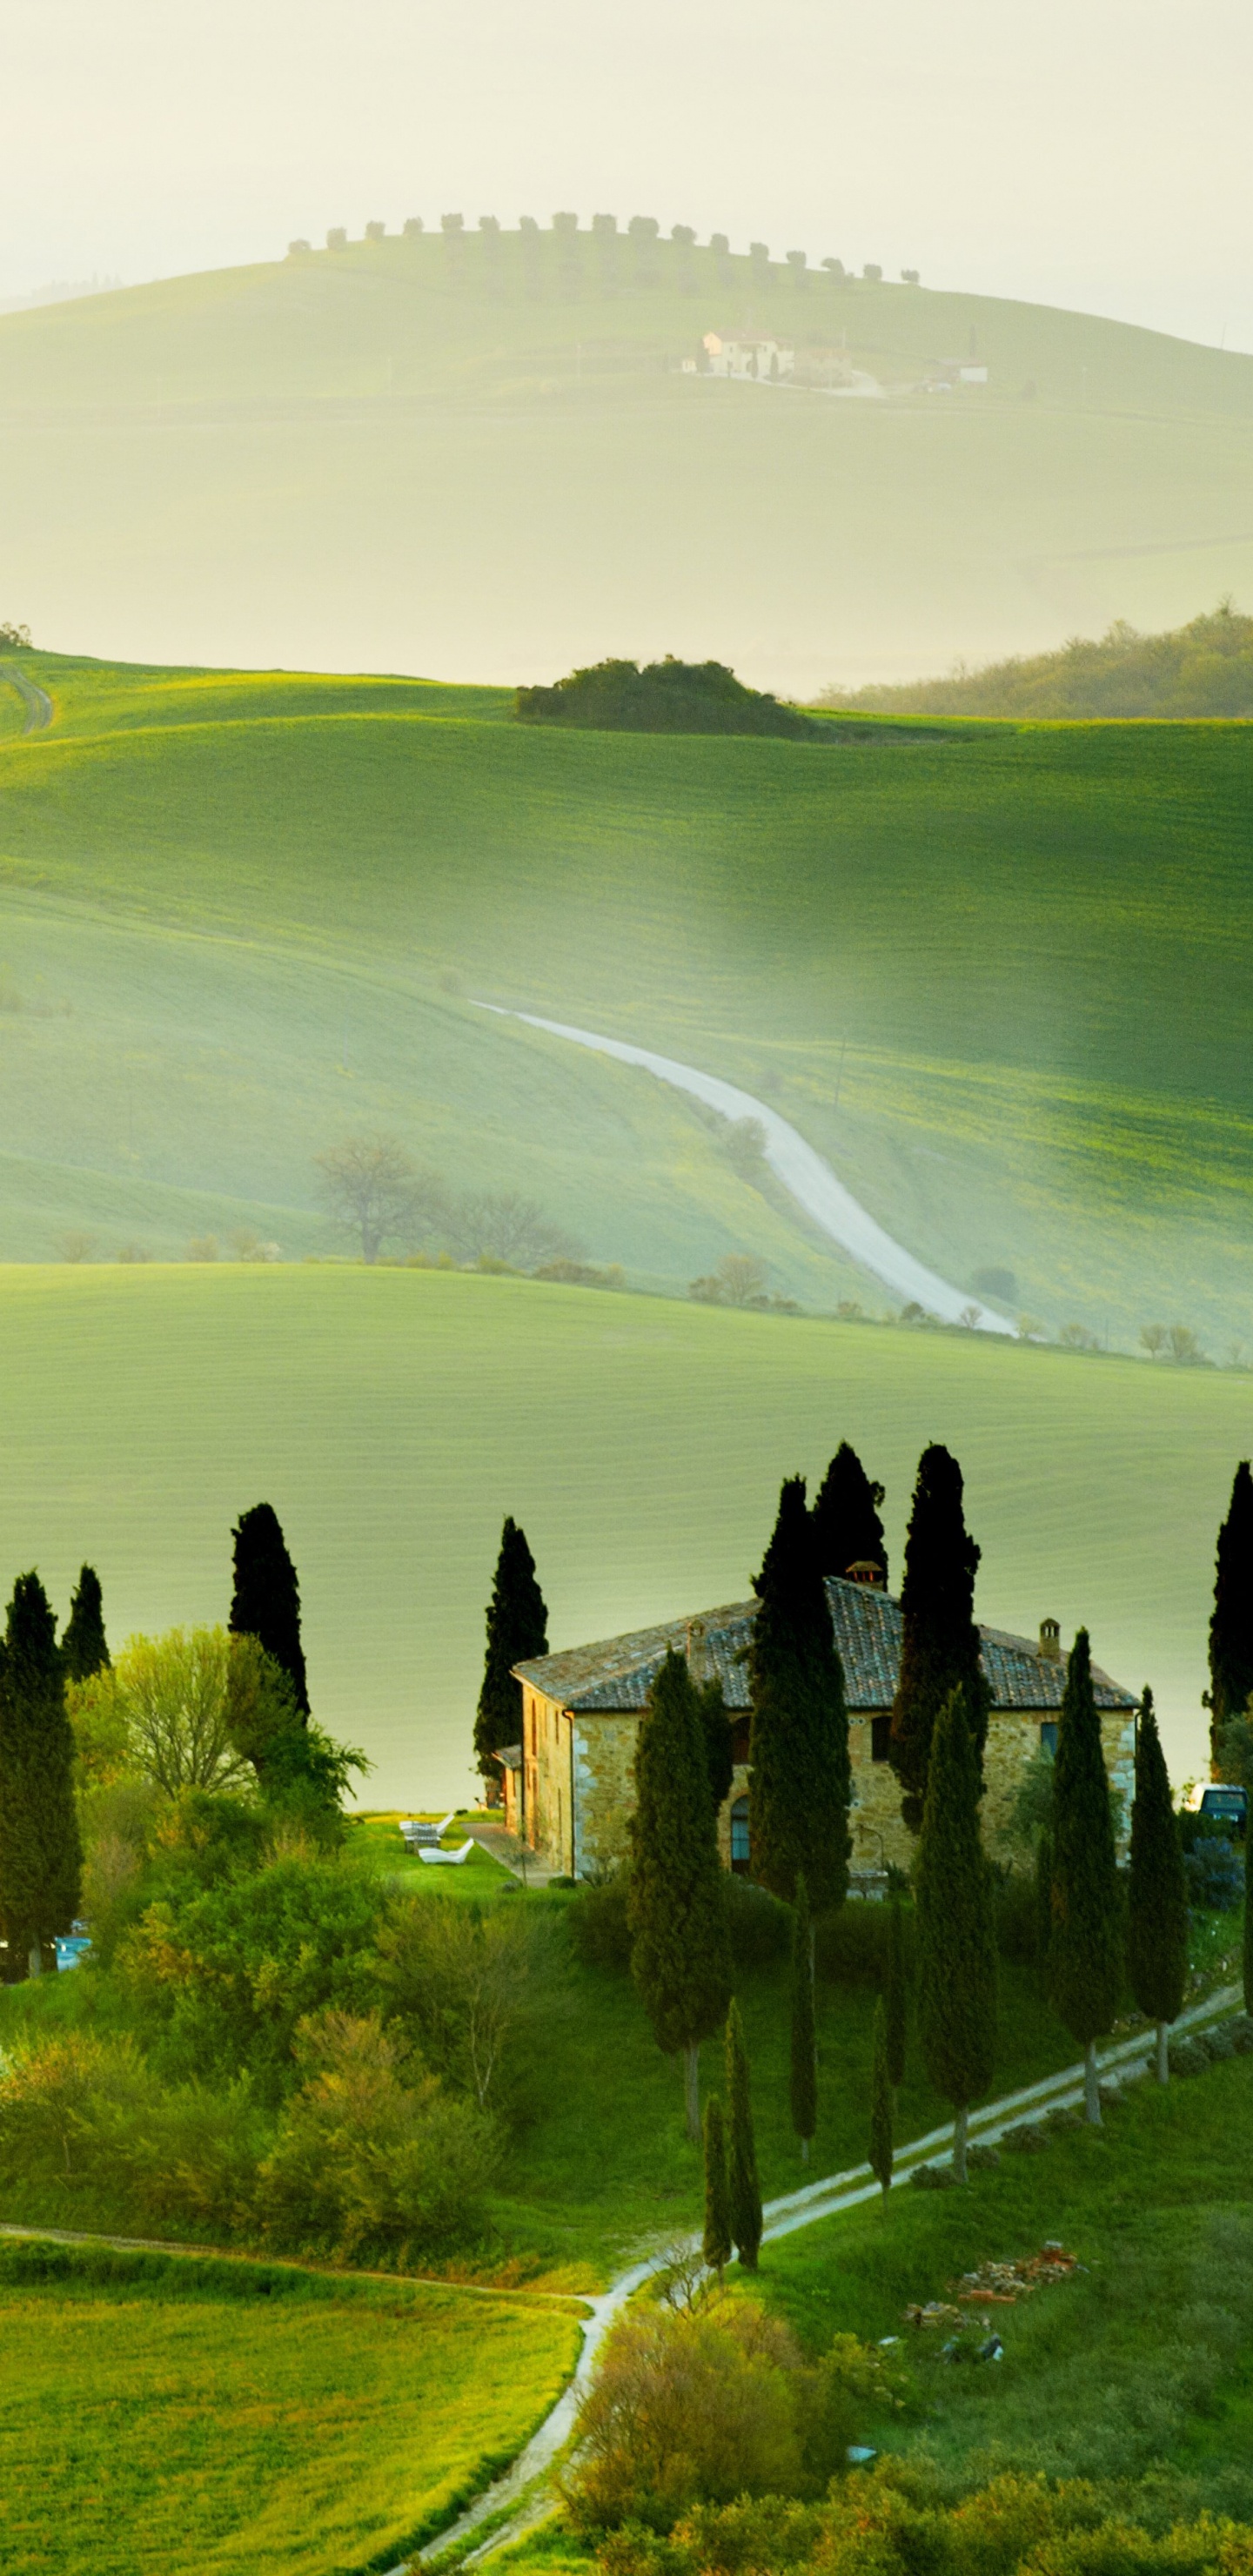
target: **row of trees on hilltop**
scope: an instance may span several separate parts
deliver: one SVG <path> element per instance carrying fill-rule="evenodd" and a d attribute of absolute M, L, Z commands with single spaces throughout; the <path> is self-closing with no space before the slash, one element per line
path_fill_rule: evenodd
<path fill-rule="evenodd" d="M 665 285 L 683 294 L 699 294 L 708 277 L 708 255 L 702 273 L 693 255 L 704 246 L 711 255 L 716 283 L 725 287 L 744 278 L 726 233 L 713 232 L 702 247 L 694 226 L 676 222 L 665 238 L 657 218 L 634 214 L 620 231 L 617 215 L 596 212 L 582 231 L 577 211 L 555 211 L 547 232 L 536 217 L 521 215 L 513 238 L 495 215 L 481 215 L 469 229 L 463 212 L 446 212 L 438 219 L 446 272 L 451 284 L 467 283 L 466 251 L 477 231 L 479 275 L 490 293 L 504 293 L 511 264 L 507 254 L 513 248 L 526 292 L 541 294 L 547 277 L 554 276 L 560 292 L 576 294 L 589 277 L 602 293 L 612 295 L 625 285 L 648 289 Z M 825 256 L 813 272 L 805 249 L 791 249 L 774 265 L 767 244 L 754 240 L 747 250 L 750 283 L 769 288 L 787 272 L 794 290 L 805 293 L 815 275 L 832 288 L 853 288 L 856 274 L 839 257 Z M 333 254 L 349 250 L 347 229 L 335 226 L 327 233 L 326 246 Z M 417 244 L 427 229 L 421 217 L 406 219 L 400 239 Z M 385 224 L 374 220 L 365 226 L 365 241 L 380 244 L 387 239 Z M 883 283 L 882 265 L 865 262 L 860 277 L 869 286 Z M 290 244 L 289 257 L 307 257 L 312 245 L 303 239 Z M 917 287 L 920 272 L 910 268 L 901 272 L 902 283 Z"/>
<path fill-rule="evenodd" d="M 62 1638 L 45 1587 L 34 1570 L 16 1578 L 0 1651 L 0 1935 L 7 1947 L 7 1976 L 39 1975 L 53 1939 L 70 1930 L 82 1904 L 84 1857 L 77 1789 L 128 1763 L 167 1798 L 252 1779 L 263 1795 L 305 1809 L 337 1803 L 354 1762 L 312 1723 L 301 1629 L 298 1579 L 277 1516 L 264 1502 L 244 1513 L 233 1534 L 233 1587 L 227 1630 L 175 1630 L 164 1638 L 132 1638 L 115 1660 L 107 1644 L 101 1583 L 94 1567 L 83 1565 Z"/>

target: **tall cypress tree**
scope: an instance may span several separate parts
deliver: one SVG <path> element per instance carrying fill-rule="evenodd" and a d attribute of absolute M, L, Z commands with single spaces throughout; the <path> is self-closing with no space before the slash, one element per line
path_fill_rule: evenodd
<path fill-rule="evenodd" d="M 764 2222 L 752 2118 L 749 2068 L 738 2004 L 732 2001 L 726 2020 L 726 2083 L 729 2114 L 728 2171 L 730 2230 L 742 2267 L 756 2270 Z"/>
<path fill-rule="evenodd" d="M 1245 2013 L 1253 2016 L 1253 1890 L 1249 1885 L 1249 1864 L 1246 1856 L 1246 1880 L 1243 1937 L 1242 1966 L 1243 1999 Z M 1246 1836 L 1246 1855 L 1248 1849 Z"/>
<path fill-rule="evenodd" d="M 1157 2080 L 1168 2081 L 1168 2028 L 1182 2010 L 1188 1961 L 1188 1902 L 1182 1846 L 1150 1691 L 1145 1689 L 1137 1728 L 1134 1799 L 1131 1824 L 1127 1944 L 1127 1969 L 1139 2009 L 1157 2025 Z"/>
<path fill-rule="evenodd" d="M 40 1973 L 43 1949 L 57 1933 L 68 1930 L 80 1902 L 82 1854 L 73 1791 L 74 1740 L 65 1705 L 65 1672 L 51 1607 L 38 1576 L 33 1572 L 18 1577 L 8 1610 L 0 1663 L 0 1924 L 13 1961 L 28 1958 L 32 1974 Z"/>
<path fill-rule="evenodd" d="M 940 1712 L 955 1688 L 963 1692 L 973 1732 L 980 1774 L 991 1697 L 980 1664 L 980 1642 L 973 1616 L 974 1583 L 981 1552 L 965 1528 L 961 1467 L 944 1446 L 933 1443 L 920 1459 L 906 1543 L 901 1597 L 902 1647 L 898 1683 L 891 1716 L 890 1757 L 902 1789 L 902 1817 L 911 1833 L 921 1829 L 932 1737 Z"/>
<path fill-rule="evenodd" d="M 475 1722 L 474 1747 L 479 1770 L 488 1781 L 500 1777 L 495 1752 L 520 1741 L 522 1726 L 522 1687 L 513 1676 L 513 1665 L 544 1655 L 548 1647 L 546 1605 L 536 1577 L 535 1561 L 522 1528 L 509 1516 L 504 1521 L 491 1598 L 486 1610 L 486 1657 Z"/>
<path fill-rule="evenodd" d="M 884 1991 L 885 2025 L 888 2079 L 894 2090 L 903 2083 L 906 2069 L 908 1983 L 905 1966 L 903 1913 L 898 1895 L 894 1895 L 889 1909 L 886 1972 Z"/>
<path fill-rule="evenodd" d="M 851 1564 L 860 1561 L 876 1562 L 882 1569 L 885 1585 L 888 1577 L 888 1558 L 879 1508 L 884 1500 L 884 1486 L 869 1479 L 855 1450 L 844 1440 L 831 1460 L 812 1508 L 812 1521 L 819 1574 L 843 1577 Z"/>
<path fill-rule="evenodd" d="M 816 2038 L 812 1923 L 805 1879 L 801 1873 L 796 1880 L 792 1937 L 790 2045 L 790 2108 L 793 2130 L 801 2142 L 802 2162 L 808 2164 L 810 2144 L 816 2129 L 817 2099 Z"/>
<path fill-rule="evenodd" d="M 267 1502 L 245 1511 L 234 1530 L 234 1588 L 228 1623 L 231 1633 L 252 1635 L 287 1674 L 302 1721 L 310 1716 L 305 1659 L 301 1639 L 299 1588 L 295 1569 L 276 1514 Z"/>
<path fill-rule="evenodd" d="M 103 1620 L 102 1589 L 98 1575 L 91 1566 L 83 1564 L 78 1585 L 72 1596 L 70 1615 L 61 1639 L 61 1649 L 67 1680 L 83 1681 L 111 1664 Z"/>
<path fill-rule="evenodd" d="M 1095 2043 L 1112 2029 L 1120 1998 L 1123 1964 L 1115 1843 L 1098 1713 L 1092 1691 L 1089 1633 L 1080 1629 L 1071 1652 L 1060 1714 L 1054 1781 L 1052 1911 L 1048 1969 L 1049 1990 L 1055 2010 L 1085 2052 L 1085 2102 L 1088 2121 L 1101 2124 Z"/>
<path fill-rule="evenodd" d="M 819 1918 L 841 1905 L 847 1892 L 851 1782 L 843 1675 L 834 1640 L 829 1607 L 817 1564 L 803 1478 L 783 1483 L 776 1525 L 754 1588 L 759 1600 L 748 1660 L 752 1708 L 750 1826 L 753 1877 L 787 1902 L 793 1898 L 798 1874 L 804 1874 L 813 1911 Z"/>
<path fill-rule="evenodd" d="M 703 2126 L 704 2168 L 704 2220 L 702 2250 L 704 2262 L 716 2272 L 720 2281 L 733 2249 L 731 2229 L 727 2148 L 721 2099 L 715 2095 L 706 2104 Z"/>
<path fill-rule="evenodd" d="M 962 1691 L 954 1688 L 943 1707 L 934 1732 L 916 1869 L 918 2021 L 924 2059 L 931 2084 L 955 2109 L 953 2168 L 958 2181 L 965 2182 L 968 2107 L 989 2087 L 996 2059 L 997 1963 L 989 1871 L 980 1838 L 978 1759 Z"/>
<path fill-rule="evenodd" d="M 1236 1470 L 1228 1513 L 1218 1535 L 1214 1607 L 1209 1630 L 1211 1749 L 1216 1757 L 1219 1728 L 1245 1712 L 1253 1695 L 1253 1480 L 1249 1461 L 1241 1461 Z"/>
<path fill-rule="evenodd" d="M 1054 1849 L 1052 1829 L 1046 1826 L 1039 1834 L 1036 1852 L 1034 1896 L 1035 1963 L 1042 1985 L 1047 1986 L 1049 1953 L 1052 1934 L 1052 1892 Z"/>
<path fill-rule="evenodd" d="M 888 2020 L 882 1996 L 876 2003 L 873 2033 L 869 2159 L 871 2170 L 881 2187 L 885 2213 L 887 2208 L 894 2163 L 894 2119 L 893 2086 L 890 2072 Z"/>
<path fill-rule="evenodd" d="M 668 2054 L 684 2052 L 687 2135 L 699 2141 L 699 2044 L 721 2024 L 731 1992 L 730 1956 L 701 1702 L 685 1661 L 669 1651 L 653 1684 L 639 1730 L 634 1761 L 636 1804 L 630 1827 L 632 1854 L 628 1915 L 632 1939 L 631 1972 L 661 2048 Z"/>

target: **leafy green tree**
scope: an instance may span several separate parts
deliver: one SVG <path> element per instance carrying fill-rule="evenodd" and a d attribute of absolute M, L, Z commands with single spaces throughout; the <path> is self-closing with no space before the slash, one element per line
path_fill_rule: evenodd
<path fill-rule="evenodd" d="M 881 1997 L 876 2004 L 873 2035 L 869 2160 L 872 2172 L 881 2187 L 885 2213 L 891 2186 L 894 2158 L 894 2113 L 888 2021 L 884 2001 Z"/>
<path fill-rule="evenodd" d="M 754 1621 L 748 1664 L 752 1710 L 751 1841 L 754 1877 L 787 1902 L 793 1899 L 798 1874 L 804 1874 L 814 1915 L 826 1916 L 844 1901 L 849 1880 L 851 1776 L 843 1679 L 805 1501 L 804 1479 L 784 1481 L 775 1527 L 754 1587 L 761 1603 Z"/>
<path fill-rule="evenodd" d="M 878 1563 L 887 1584 L 888 1558 L 879 1508 L 884 1500 L 884 1486 L 869 1479 L 857 1454 L 848 1442 L 842 1441 L 830 1463 L 811 1512 L 819 1573 L 843 1577 L 850 1565 L 858 1561 Z"/>
<path fill-rule="evenodd" d="M 731 2235 L 742 2267 L 756 2270 L 764 2222 L 753 2127 L 749 2066 L 738 2004 L 732 2001 L 726 2020 L 726 2082 L 730 2127 L 728 2146 L 728 2180 Z"/>
<path fill-rule="evenodd" d="M 899 1897 L 894 1895 L 889 1910 L 884 2002 L 888 2080 L 894 2089 L 903 2084 L 906 2068 L 908 1984 L 904 1951 L 904 1919 Z"/>
<path fill-rule="evenodd" d="M 1253 1478 L 1249 1461 L 1240 1461 L 1235 1474 L 1228 1513 L 1218 1535 L 1214 1606 L 1209 1632 L 1211 1746 L 1217 1756 L 1219 1732 L 1225 1723 L 1242 1715 L 1253 1697 Z"/>
<path fill-rule="evenodd" d="M 1113 2028 L 1122 1986 L 1123 1950 L 1114 1832 L 1098 1715 L 1093 1692 L 1088 1631 L 1079 1629 L 1070 1657 L 1060 1716 L 1054 1783 L 1054 1818 L 1049 1987 L 1054 2009 L 1085 2052 L 1085 2102 L 1088 2121 L 1101 2123 L 1095 2042 Z"/>
<path fill-rule="evenodd" d="M 72 1596 L 70 1616 L 61 1639 L 61 1650 L 68 1681 L 81 1682 L 109 1666 L 111 1661 L 104 1628 L 101 1583 L 92 1566 L 83 1564 L 78 1585 Z"/>
<path fill-rule="evenodd" d="M 730 1956 L 701 1702 L 685 1661 L 669 1651 L 653 1684 L 639 1730 L 635 1756 L 636 1808 L 631 1820 L 632 1863 L 628 1903 L 632 1976 L 663 2052 L 684 2054 L 687 2131 L 693 2142 L 699 2139 L 699 2045 L 722 2021 L 731 1991 Z"/>
<path fill-rule="evenodd" d="M 474 1747 L 479 1770 L 486 1780 L 499 1779 L 496 1751 L 520 1742 L 522 1726 L 522 1687 L 513 1676 L 513 1666 L 547 1653 L 547 1608 L 536 1577 L 535 1561 L 522 1528 L 509 1516 L 504 1521 L 491 1598 L 486 1611 L 486 1657 L 475 1722 Z"/>
<path fill-rule="evenodd" d="M 918 2021 L 928 2080 L 955 2109 L 953 2165 L 957 2180 L 965 2182 L 968 2108 L 988 2088 L 996 2061 L 997 1965 L 990 1878 L 979 1829 L 979 1772 L 975 1741 L 959 1686 L 949 1693 L 934 1732 L 916 1869 Z"/>
<path fill-rule="evenodd" d="M 720 2281 L 733 2249 L 725 2127 L 721 2099 L 713 2095 L 706 2104 L 703 2125 L 704 2177 L 704 2221 L 702 2250 L 704 2262 L 716 2272 Z"/>
<path fill-rule="evenodd" d="M 1168 2028 L 1182 2010 L 1188 1962 L 1188 1901 L 1181 1840 L 1150 1691 L 1145 1689 L 1137 1728 L 1134 1802 L 1132 1807 L 1128 1904 L 1127 1965 L 1138 2008 L 1157 2025 L 1157 2080 L 1168 2081 Z"/>
<path fill-rule="evenodd" d="M 64 1663 L 57 1645 L 55 1618 L 37 1573 L 19 1575 L 8 1610 L 0 1663 L 0 1924 L 12 1960 L 28 1960 L 31 1974 L 40 1974 L 44 1949 L 57 1933 L 68 1931 L 80 1903 L 82 1853 L 73 1788 L 74 1737 L 66 1708 Z"/>
<path fill-rule="evenodd" d="M 891 1721 L 890 1756 L 902 1788 L 902 1816 L 911 1833 L 921 1829 L 932 1737 L 938 1716 L 955 1688 L 964 1692 L 980 1772 L 991 1699 L 980 1663 L 980 1642 L 973 1616 L 974 1583 L 981 1552 L 965 1528 L 961 1467 L 944 1446 L 933 1443 L 920 1459 L 906 1543 L 901 1601 L 903 1646 Z"/>
<path fill-rule="evenodd" d="M 234 1531 L 234 1589 L 228 1625 L 231 1633 L 255 1635 L 264 1649 L 288 1674 L 302 1718 L 310 1715 L 305 1659 L 302 1645 L 298 1579 L 276 1514 L 268 1503 L 260 1503 L 243 1514 Z"/>
<path fill-rule="evenodd" d="M 343 1826 L 341 1809 L 353 1772 L 365 1773 L 372 1767 L 360 1749 L 339 1744 L 311 1718 L 302 1718 L 288 1674 L 251 1635 L 229 1638 L 224 1689 L 225 1733 L 232 1751 L 251 1765 L 261 1794 L 269 1805 L 299 1815 L 316 1839 L 338 1840 Z"/>
<path fill-rule="evenodd" d="M 793 2129 L 801 2143 L 802 2162 L 808 2163 L 811 2142 L 817 2125 L 817 2084 L 813 1936 L 807 1887 L 803 1873 L 797 1876 L 794 1904 L 791 1967 L 790 2068 L 790 2110 Z"/>

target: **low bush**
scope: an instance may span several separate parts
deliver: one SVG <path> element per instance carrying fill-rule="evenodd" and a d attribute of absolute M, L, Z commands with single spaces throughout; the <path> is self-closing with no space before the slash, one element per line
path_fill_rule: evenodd
<path fill-rule="evenodd" d="M 595 2531 L 630 2521 L 662 2533 L 697 2504 L 771 2495 L 818 2496 L 846 2469 L 849 2445 L 870 2419 L 900 2404 L 900 2387 L 882 2352 L 841 2335 L 819 2361 L 806 2361 L 788 2327 L 751 2300 L 714 2291 L 686 2308 L 659 2306 L 629 2309 L 613 2329 L 579 2417 L 576 2454 L 565 2482 L 565 2496 L 578 2528 Z"/>
<path fill-rule="evenodd" d="M 630 1867 L 626 1863 L 598 1880 L 583 1883 L 569 1915 L 576 1946 L 585 1963 L 624 1974 L 629 1969 L 631 1940 L 628 1918 Z M 737 1970 L 749 1971 L 789 1956 L 792 1918 L 790 1907 L 748 1879 L 727 1872 L 721 1883 L 733 1958 Z M 880 1908 L 857 1910 L 883 1912 Z"/>
<path fill-rule="evenodd" d="M 396 1906 L 378 1938 L 387 2013 L 401 2025 L 426 2067 L 469 2096 L 481 2110 L 498 2106 L 517 2081 L 532 1961 L 543 1926 L 528 1910 L 454 1906 L 417 1894 Z"/>
<path fill-rule="evenodd" d="M 746 1878 L 728 1873 L 723 1883 L 725 1907 L 734 1963 L 738 1970 L 750 1970 L 790 1956 L 792 1929 L 792 1909 L 764 1888 Z"/>
<path fill-rule="evenodd" d="M 1201 1910 L 1226 1913 L 1236 1911 L 1244 1900 L 1245 1864 L 1229 1839 L 1219 1835 L 1207 1834 L 1197 1838 L 1183 1856 L 1190 1904 Z"/>
<path fill-rule="evenodd" d="M 436 2076 L 427 2075 L 377 2019 L 330 2010 L 307 2019 L 297 2035 L 297 2053 L 305 2081 L 283 2110 L 274 2144 L 259 2169 L 257 2205 L 265 2232 L 275 2244 L 298 2250 L 325 2250 L 351 2260 L 384 2251 L 405 2259 L 430 2255 L 464 2240 L 478 2223 L 480 2199 L 496 2160 L 493 2124 L 471 2104 L 448 2097 Z"/>

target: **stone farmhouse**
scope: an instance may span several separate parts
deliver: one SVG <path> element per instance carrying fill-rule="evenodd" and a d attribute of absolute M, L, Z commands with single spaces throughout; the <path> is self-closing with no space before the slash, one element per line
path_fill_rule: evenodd
<path fill-rule="evenodd" d="M 638 1725 L 654 1678 L 669 1648 L 686 1657 L 697 1680 L 719 1679 L 732 1740 L 734 1779 L 717 1821 L 723 1865 L 744 1873 L 750 1868 L 750 1707 L 746 1659 L 758 1603 L 752 1600 L 517 1665 L 523 1700 L 523 1742 L 502 1752 L 507 1820 L 551 1870 L 579 1877 L 624 1857 L 633 1798 L 633 1761 Z M 890 1862 L 907 1867 L 916 1846 L 901 1820 L 899 1787 L 889 1759 L 890 1714 L 899 1672 L 902 1626 L 899 1603 L 882 1588 L 874 1566 L 825 1580 L 833 1631 L 844 1674 L 853 1786 L 852 1873 L 870 1886 Z M 1026 1766 L 1042 1744 L 1054 1745 L 1067 1667 L 1056 1621 L 1045 1619 L 1037 1643 L 981 1626 L 982 1667 L 993 1696 L 985 1756 L 984 1830 L 990 1849 L 1003 1847 L 1013 1802 Z M 1092 1669 L 1107 1770 L 1130 1806 L 1134 1772 L 1136 1698 L 1097 1668 Z"/>

